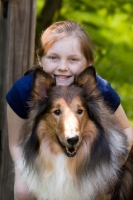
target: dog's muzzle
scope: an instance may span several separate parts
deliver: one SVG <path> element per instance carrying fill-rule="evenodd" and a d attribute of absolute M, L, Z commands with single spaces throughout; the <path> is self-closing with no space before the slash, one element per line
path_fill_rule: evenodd
<path fill-rule="evenodd" d="M 59 143 L 63 150 L 65 154 L 69 157 L 74 157 L 76 155 L 77 151 L 76 143 L 77 144 L 79 140 L 79 137 L 77 136 L 72 137 L 67 139 L 67 142 L 70 147 L 68 147 L 64 146 L 60 140 L 59 140 L 58 136 L 56 136 L 57 138 L 58 143 Z"/>

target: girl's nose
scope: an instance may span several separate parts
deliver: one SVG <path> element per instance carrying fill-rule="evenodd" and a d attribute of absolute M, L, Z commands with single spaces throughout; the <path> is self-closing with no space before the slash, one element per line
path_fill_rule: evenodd
<path fill-rule="evenodd" d="M 68 70 L 67 63 L 66 61 L 60 61 L 58 64 L 58 70 L 66 70 L 64 71 Z"/>

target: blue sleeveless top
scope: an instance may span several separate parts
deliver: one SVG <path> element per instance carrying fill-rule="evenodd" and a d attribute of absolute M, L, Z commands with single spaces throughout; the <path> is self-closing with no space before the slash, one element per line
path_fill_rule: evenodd
<path fill-rule="evenodd" d="M 30 73 L 17 80 L 9 91 L 6 96 L 6 99 L 8 103 L 14 112 L 20 117 L 24 119 L 26 119 L 28 115 L 29 109 L 29 107 L 27 103 L 30 99 L 32 86 L 33 80 L 33 73 Z M 97 86 L 101 93 L 105 101 L 110 108 L 115 112 L 118 107 L 120 104 L 120 99 L 117 93 L 112 89 L 111 85 L 107 81 L 103 79 L 98 75 L 97 76 Z"/>

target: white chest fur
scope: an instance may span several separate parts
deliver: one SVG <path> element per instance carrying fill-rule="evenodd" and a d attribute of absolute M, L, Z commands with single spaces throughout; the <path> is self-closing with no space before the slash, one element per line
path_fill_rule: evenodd
<path fill-rule="evenodd" d="M 82 183 L 82 188 L 79 188 L 77 184 L 74 182 L 73 177 L 70 176 L 67 168 L 66 167 L 66 158 L 67 157 L 62 154 L 57 156 L 54 162 L 54 169 L 52 173 L 48 176 L 43 177 L 42 173 L 37 174 L 35 170 L 28 169 L 23 167 L 22 162 L 23 161 L 19 162 L 18 167 L 21 172 L 22 172 L 23 176 L 23 178 L 26 182 L 28 186 L 30 191 L 31 191 L 37 195 L 38 200 L 87 200 L 93 200 L 92 195 L 94 198 L 96 191 L 93 190 L 91 184 L 88 185 L 87 181 L 84 180 Z"/>

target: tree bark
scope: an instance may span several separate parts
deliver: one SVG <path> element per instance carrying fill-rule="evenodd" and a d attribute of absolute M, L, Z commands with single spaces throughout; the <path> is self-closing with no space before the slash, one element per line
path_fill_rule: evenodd
<path fill-rule="evenodd" d="M 5 96 L 7 92 L 11 87 L 16 80 L 23 75 L 26 70 L 33 65 L 34 55 L 34 44 L 35 34 L 36 0 L 22 0 L 24 1 L 16 0 L 4 0 L 0 2 L 0 200 L 13 200 L 13 181 L 14 183 L 13 176 L 14 178 L 13 169 L 13 163 L 11 162 L 11 158 L 9 153 L 8 144 L 7 128 L 6 117 L 6 103 Z M 5 7 L 7 3 L 8 7 Z"/>
<path fill-rule="evenodd" d="M 52 24 L 54 17 L 57 12 L 59 12 L 60 9 L 62 4 L 62 0 L 55 0 L 57 1 L 53 0 L 46 0 L 45 6 L 43 8 L 41 12 L 41 18 L 44 29 L 45 29 Z"/>
<path fill-rule="evenodd" d="M 44 30 L 54 22 L 52 21 L 56 21 L 58 17 L 59 12 L 62 5 L 62 1 L 64 0 L 46 0 L 46 1 L 44 5 L 38 18 L 37 17 L 37 22 L 36 37 L 36 45 L 38 45 L 38 38 L 39 38 L 42 31 L 43 30 Z"/>

